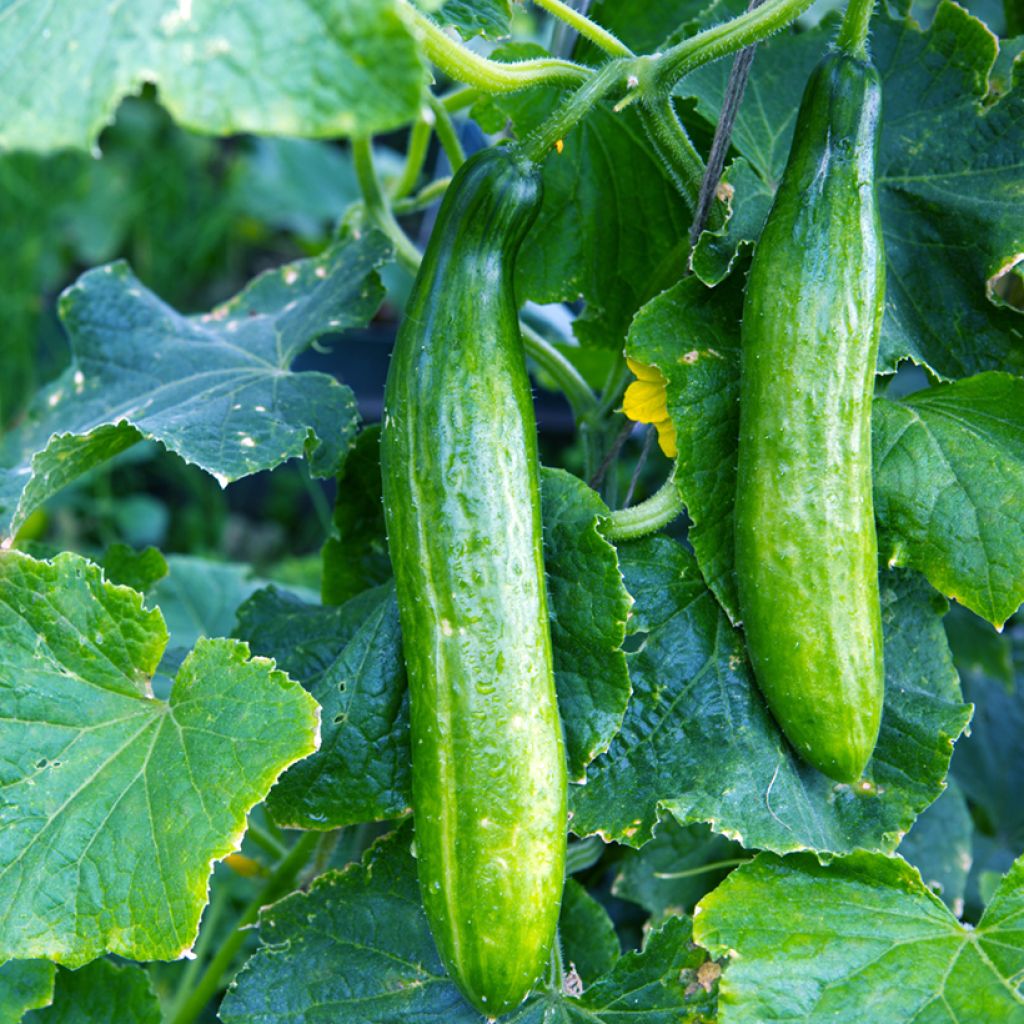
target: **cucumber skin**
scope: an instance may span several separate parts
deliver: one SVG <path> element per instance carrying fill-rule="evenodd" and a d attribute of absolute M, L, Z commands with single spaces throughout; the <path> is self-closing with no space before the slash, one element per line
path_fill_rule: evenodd
<path fill-rule="evenodd" d="M 513 261 L 541 202 L 538 171 L 508 149 L 494 149 L 476 154 L 461 168 L 447 191 L 400 329 L 387 380 L 382 445 L 383 495 L 410 689 L 416 855 L 422 896 L 434 939 L 446 967 L 471 1003 L 491 1018 L 520 1004 L 547 965 L 558 919 L 564 876 L 567 823 L 567 778 L 562 728 L 556 700 L 543 564 L 536 428 L 513 287 Z"/>
<path fill-rule="evenodd" d="M 884 247 L 875 191 L 875 170 L 881 91 L 878 75 L 868 62 L 832 52 L 814 70 L 804 93 L 788 164 L 752 261 L 743 310 L 740 433 L 736 519 L 736 557 L 741 611 L 756 679 L 786 737 L 805 760 L 838 782 L 860 779 L 876 743 L 882 711 L 884 683 L 877 554 L 872 495 L 870 417 L 885 286 Z"/>

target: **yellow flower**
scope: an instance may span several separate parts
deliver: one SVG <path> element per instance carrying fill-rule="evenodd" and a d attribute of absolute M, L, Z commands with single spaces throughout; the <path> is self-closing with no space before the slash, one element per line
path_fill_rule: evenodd
<path fill-rule="evenodd" d="M 234 853 L 225 858 L 225 863 L 235 872 L 244 877 L 251 877 L 266 875 L 266 869 L 259 862 L 240 853 Z"/>
<path fill-rule="evenodd" d="M 657 367 L 648 366 L 627 358 L 627 366 L 638 379 L 629 385 L 624 393 L 623 412 L 628 418 L 637 422 L 653 424 L 657 430 L 659 446 L 666 456 L 673 458 L 677 455 L 676 433 L 667 408 L 666 381 Z"/>

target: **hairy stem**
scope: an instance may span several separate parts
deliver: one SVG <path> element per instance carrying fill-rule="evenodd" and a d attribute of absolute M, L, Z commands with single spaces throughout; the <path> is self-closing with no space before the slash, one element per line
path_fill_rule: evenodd
<path fill-rule="evenodd" d="M 705 169 L 703 161 L 676 113 L 670 95 L 649 102 L 645 102 L 639 107 L 641 120 L 658 157 L 676 188 L 692 211 L 696 206 Z"/>
<path fill-rule="evenodd" d="M 590 19 L 584 14 L 560 0 L 532 0 L 536 5 L 547 11 L 573 29 L 582 37 L 587 39 L 613 57 L 633 57 L 633 51 L 610 32 Z"/>
<path fill-rule="evenodd" d="M 632 507 L 613 511 L 604 521 L 603 532 L 611 541 L 622 541 L 636 539 L 647 535 L 669 524 L 683 511 L 683 503 L 675 483 L 676 466 L 674 465 L 666 481 L 656 493 L 642 503 Z"/>
<path fill-rule="evenodd" d="M 402 229 L 395 219 L 390 206 L 382 190 L 373 159 L 372 142 L 367 136 L 352 139 L 353 162 L 369 220 L 389 237 L 394 245 L 398 262 L 415 272 L 422 258 L 416 247 Z"/>
<path fill-rule="evenodd" d="M 856 58 L 867 59 L 867 41 L 871 17 L 874 9 L 874 0 L 849 0 L 837 39 L 838 47 Z"/>
<path fill-rule="evenodd" d="M 541 161 L 598 102 L 606 96 L 618 85 L 625 85 L 629 80 L 629 70 L 633 62 L 625 59 L 615 59 L 605 64 L 559 106 L 537 129 L 524 139 L 522 147 L 527 157 L 535 161 Z"/>
<path fill-rule="evenodd" d="M 679 79 L 696 68 L 760 41 L 791 23 L 812 4 L 813 0 L 768 0 L 764 4 L 729 21 L 712 27 L 679 43 L 652 60 L 648 73 L 650 81 L 644 87 L 655 93 L 667 93 Z"/>
<path fill-rule="evenodd" d="M 483 57 L 466 47 L 416 8 L 409 0 L 399 0 L 410 21 L 419 33 L 427 57 L 451 79 L 465 83 L 492 94 L 513 92 L 543 84 L 577 84 L 592 76 L 592 71 L 568 61 L 544 58 L 511 63 L 503 63 Z"/>

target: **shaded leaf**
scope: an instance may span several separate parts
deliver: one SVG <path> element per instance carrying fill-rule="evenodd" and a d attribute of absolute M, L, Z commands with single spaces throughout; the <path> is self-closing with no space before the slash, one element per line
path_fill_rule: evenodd
<path fill-rule="evenodd" d="M 720 982 L 719 1019 L 723 1024 L 765 1024 L 798 1019 L 809 1024 L 859 1024 L 878 1017 L 878 999 L 883 993 L 885 1024 L 919 1024 L 924 1021 L 1019 1021 L 1024 1019 L 1024 1001 L 1018 989 L 1024 962 L 1024 860 L 1017 863 L 1003 882 L 975 930 L 961 926 L 945 906 L 922 883 L 916 870 L 900 859 L 859 852 L 823 866 L 810 854 L 781 858 L 766 854 L 731 874 L 721 887 L 702 901 L 695 922 L 695 939 L 714 954 L 733 957 Z"/>
<path fill-rule="evenodd" d="M 123 543 L 115 543 L 108 546 L 101 561 L 105 576 L 109 581 L 144 593 L 166 576 L 169 570 L 168 563 L 160 551 L 153 547 L 138 551 Z"/>
<path fill-rule="evenodd" d="M 299 679 L 322 707 L 323 739 L 319 753 L 289 768 L 271 791 L 266 806 L 279 825 L 317 830 L 399 817 L 409 812 L 410 772 L 408 701 L 397 606 L 391 584 L 362 593 L 338 608 L 309 606 L 272 588 L 256 593 L 239 611 L 239 632 L 257 652 L 274 657 L 283 669 Z"/>
<path fill-rule="evenodd" d="M 247 814 L 286 766 L 317 748 L 318 712 L 311 698 L 266 660 L 249 660 L 246 645 L 228 640 L 201 640 L 182 665 L 167 703 L 152 697 L 150 683 L 168 636 L 160 613 L 143 609 L 141 594 L 104 582 L 99 567 L 66 553 L 49 564 L 11 551 L 0 558 L 0 751 L 0 958 L 46 958 L 76 967 L 108 951 L 136 959 L 173 959 L 186 954 L 195 939 L 212 863 L 239 847 Z"/>
<path fill-rule="evenodd" d="M 15 531 L 31 511 L 77 476 L 144 438 L 154 440 L 216 476 L 222 484 L 305 454 L 314 473 L 323 476 L 336 472 L 354 437 L 357 414 L 351 391 L 323 373 L 289 373 L 291 361 L 322 334 L 369 322 L 384 295 L 374 269 L 389 256 L 390 246 L 378 232 L 344 238 L 321 255 L 261 275 L 236 297 L 203 317 L 183 317 L 143 288 L 122 262 L 89 271 L 61 297 L 61 315 L 71 340 L 73 362 L 61 377 L 36 396 L 25 424 L 5 438 L 0 456 L 0 523 Z"/>
<path fill-rule="evenodd" d="M 587 785 L 571 790 L 572 830 L 640 847 L 649 840 L 660 813 L 669 812 L 682 824 L 701 822 L 744 845 L 784 852 L 802 849 L 839 853 L 861 848 L 892 851 L 920 812 L 940 794 L 954 741 L 967 723 L 970 709 L 963 704 L 941 625 L 945 602 L 910 574 L 886 573 L 881 580 L 887 694 L 878 744 L 866 772 L 867 784 L 837 784 L 801 761 L 784 740 L 755 685 L 742 640 L 701 580 L 693 557 L 676 543 L 662 536 L 619 548 L 627 587 L 637 600 L 630 626 L 641 642 L 628 661 L 634 692 L 623 726 L 608 752 L 589 766 Z"/>
<path fill-rule="evenodd" d="M 636 114 L 628 109 L 618 114 L 601 104 L 567 135 L 562 152 L 543 163 L 544 204 L 523 246 L 530 258 L 517 261 L 517 297 L 542 302 L 585 299 L 584 315 L 575 321 L 574 330 L 581 341 L 620 350 L 633 313 L 646 301 L 677 280 L 684 273 L 688 244 L 689 212 L 648 143 Z M 548 118 L 559 99 L 559 90 L 534 88 L 528 92 L 492 99 L 488 128 L 496 131 L 508 117 L 520 137 Z M 544 54 L 541 49 L 519 46 L 502 52 L 517 59 Z M 495 125 L 494 109 L 501 111 Z"/>
<path fill-rule="evenodd" d="M 621 953 L 619 942 L 614 926 L 607 912 L 587 891 L 581 884 L 570 878 L 566 882 L 562 898 L 558 935 L 562 950 L 562 956 L 566 971 L 575 971 L 584 986 L 588 986 L 613 968 Z"/>
<path fill-rule="evenodd" d="M 957 382 L 914 393 L 899 401 L 877 400 L 873 406 L 872 431 L 877 516 L 882 526 L 879 539 L 880 556 L 891 565 L 905 565 L 921 571 L 935 587 L 999 627 L 1024 601 L 1024 398 L 1024 379 L 1007 374 L 986 373 Z"/>
<path fill-rule="evenodd" d="M 947 790 L 918 817 L 913 826 L 900 845 L 899 852 L 906 860 L 918 868 L 926 885 L 941 898 L 957 917 L 963 917 L 965 888 L 972 861 L 973 824 L 965 799 L 955 782 L 950 781 Z"/>
<path fill-rule="evenodd" d="M 163 1016 L 145 971 L 136 965 L 118 965 L 108 960 L 98 960 L 77 971 L 58 970 L 52 1005 L 27 1015 L 23 1024 L 123 1024 L 161 1024 Z"/>
<path fill-rule="evenodd" d="M 878 167 L 878 186 L 888 265 L 886 308 L 878 370 L 889 373 L 907 356 L 947 378 L 960 378 L 986 370 L 1024 370 L 1020 314 L 990 301 L 991 284 L 1024 253 L 1024 202 L 1019 185 L 1024 136 L 1024 89 L 1019 84 L 992 106 L 986 103 L 988 79 L 997 55 L 997 41 L 989 31 L 954 3 L 943 2 L 927 31 L 912 23 L 879 16 L 872 22 L 871 49 L 882 79 L 884 99 Z M 705 234 L 693 265 L 708 283 L 716 283 L 728 271 L 735 248 L 756 239 L 784 166 L 799 98 L 810 71 L 832 39 L 832 23 L 795 36 L 786 33 L 760 47 L 732 141 L 749 167 L 734 163 L 725 180 L 736 192 L 724 237 Z M 698 100 L 698 112 L 713 123 L 719 116 L 729 62 L 716 62 L 684 78 L 679 91 Z"/>
<path fill-rule="evenodd" d="M 322 548 L 322 599 L 325 604 L 341 604 L 368 587 L 383 583 L 391 574 L 386 543 L 379 455 L 380 428 L 373 426 L 360 433 L 337 478 L 337 488 L 330 533 Z"/>
<path fill-rule="evenodd" d="M 20 55 L 8 70 L 0 103 L 0 146 L 13 149 L 89 148 L 122 98 L 148 81 L 158 85 L 162 101 L 181 124 L 206 133 L 229 135 L 242 132 L 328 137 L 375 133 L 398 127 L 414 118 L 421 100 L 425 72 L 412 34 L 395 0 L 285 0 L 271 7 L 252 0 L 229 4 L 168 4 L 162 0 L 143 0 L 124 7 L 91 0 L 57 0 L 42 11 L 30 0 L 7 0 L 0 23 L 0 51 Z"/>
<path fill-rule="evenodd" d="M 308 828 L 326 828 L 405 815 L 410 807 L 408 715 L 404 667 L 395 601 L 390 586 L 360 593 L 339 607 L 315 607 L 269 590 L 256 595 L 241 611 L 238 634 L 259 653 L 273 657 L 314 696 L 324 708 L 322 750 L 289 771 L 270 795 L 268 805 L 278 823 Z M 622 721 L 631 691 L 622 645 L 630 600 L 620 573 L 615 549 L 596 528 L 608 511 L 598 496 L 579 480 L 562 471 L 542 471 L 542 512 L 556 687 L 565 733 L 570 777 L 582 778 L 587 764 L 610 743 Z M 369 461 L 358 471 L 365 487 L 374 489 L 374 464 Z"/>
<path fill-rule="evenodd" d="M 27 961 L 10 961 L 0 965 L 0 1024 L 19 1024 L 27 1011 L 49 1005 L 53 1000 L 55 968 L 53 964 L 42 960 Z"/>
<path fill-rule="evenodd" d="M 693 907 L 705 893 L 715 888 L 734 865 L 727 863 L 716 869 L 715 864 L 731 861 L 742 855 L 742 847 L 722 836 L 714 834 L 707 825 L 682 826 L 669 816 L 659 821 L 651 841 L 640 850 L 627 850 L 620 862 L 612 890 L 613 895 L 640 905 L 655 918 L 692 912 Z"/>
<path fill-rule="evenodd" d="M 631 600 L 623 584 L 615 547 L 599 532 L 598 525 L 609 512 L 600 497 L 584 482 L 564 471 L 543 469 L 541 490 L 544 551 L 556 686 L 560 711 L 565 731 L 569 778 L 582 782 L 587 765 L 608 746 L 621 725 L 631 690 L 623 643 Z"/>
<path fill-rule="evenodd" d="M 227 1024 L 271 1024 L 300 1018 L 312 1024 L 357 1024 L 398 1020 L 406 1024 L 482 1024 L 484 1018 L 465 1002 L 446 974 L 434 947 L 420 901 L 408 827 L 372 847 L 361 864 L 321 876 L 308 893 L 296 893 L 265 911 L 261 919 L 262 948 L 246 965 L 222 1004 L 219 1017 Z M 559 992 L 541 991 L 503 1019 L 511 1024 L 540 1024 L 553 1018 L 571 1024 L 597 1024 L 635 1020 L 639 1024 L 674 1024 L 714 1002 L 702 987 L 688 995 L 679 974 L 689 968 L 691 975 L 706 958 L 691 946 L 689 921 L 670 919 L 663 928 L 650 933 L 644 951 L 619 957 L 612 969 L 575 999 Z"/>
<path fill-rule="evenodd" d="M 881 554 L 892 565 L 906 564 L 924 573 L 934 587 L 999 623 L 1024 600 L 1024 523 L 1019 498 L 1024 486 L 1024 381 L 1008 374 L 986 373 L 895 400 L 877 399 L 873 407 L 874 498 Z M 733 563 L 733 531 L 739 415 L 740 337 L 741 299 L 738 280 L 727 282 L 710 292 L 691 277 L 649 302 L 634 320 L 626 350 L 632 358 L 658 368 L 667 381 L 667 398 L 680 456 L 675 479 L 694 525 L 689 536 L 706 580 L 735 623 L 740 619 Z"/>

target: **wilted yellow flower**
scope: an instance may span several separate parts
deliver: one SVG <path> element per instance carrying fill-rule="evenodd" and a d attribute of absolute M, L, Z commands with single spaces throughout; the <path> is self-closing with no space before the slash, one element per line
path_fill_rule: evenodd
<path fill-rule="evenodd" d="M 624 393 L 623 412 L 628 418 L 637 422 L 653 424 L 657 431 L 659 446 L 666 456 L 673 458 L 677 456 L 676 432 L 667 410 L 666 381 L 658 369 L 627 358 L 627 366 L 638 379 L 629 385 Z"/>

